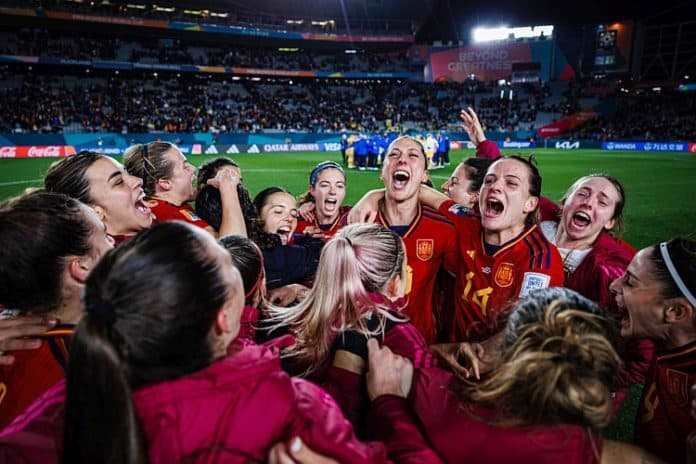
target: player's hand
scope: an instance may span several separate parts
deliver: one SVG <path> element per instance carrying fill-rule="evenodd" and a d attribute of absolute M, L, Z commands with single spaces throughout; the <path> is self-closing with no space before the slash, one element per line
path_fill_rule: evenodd
<path fill-rule="evenodd" d="M 222 191 L 224 189 L 228 187 L 235 192 L 240 181 L 240 177 L 238 171 L 231 166 L 225 167 L 219 170 L 214 178 L 208 180 L 207 184 L 212 186 Z"/>
<path fill-rule="evenodd" d="M 41 345 L 41 340 L 29 338 L 41 335 L 51 328 L 57 326 L 58 319 L 49 319 L 39 316 L 22 316 L 22 317 L 0 320 L 0 365 L 11 365 L 14 361 L 14 356 L 5 354 L 8 351 L 38 349 Z"/>
<path fill-rule="evenodd" d="M 474 377 L 478 380 L 482 371 L 482 367 L 486 364 L 484 360 L 485 350 L 480 343 L 453 343 L 439 344 L 430 346 L 430 350 L 435 354 L 456 374 L 461 377 L 466 378 Z"/>
<path fill-rule="evenodd" d="M 460 117 L 463 123 L 463 127 L 467 133 L 472 143 L 477 146 L 482 142 L 486 140 L 485 134 L 481 124 L 474 110 L 469 106 L 466 110 L 461 110 Z"/>
<path fill-rule="evenodd" d="M 275 445 L 270 451 L 268 459 L 268 464 L 338 464 L 338 462 L 328 457 L 319 454 L 310 449 L 298 436 L 291 441 L 289 446 L 282 442 Z"/>
<path fill-rule="evenodd" d="M 299 284 L 292 284 L 277 288 L 269 291 L 269 295 L 268 300 L 275 305 L 285 307 L 290 305 L 296 301 L 300 301 L 304 300 L 309 292 L 309 288 Z"/>
<path fill-rule="evenodd" d="M 315 203 L 311 202 L 306 202 L 301 204 L 298 209 L 298 213 L 305 221 L 310 222 L 314 222 L 315 218 L 314 209 L 315 211 Z"/>
<path fill-rule="evenodd" d="M 323 231 L 320 227 L 314 226 L 309 226 L 311 227 L 307 227 L 303 230 L 303 234 L 306 235 L 317 238 L 325 239 L 326 237 Z"/>
<path fill-rule="evenodd" d="M 393 395 L 406 398 L 410 392 L 414 371 L 413 366 L 409 360 L 392 352 L 387 346 L 380 348 L 376 339 L 372 338 L 367 342 L 368 350 L 368 356 L 369 370 L 367 374 L 367 385 L 368 395 L 371 400 L 383 395 Z"/>
<path fill-rule="evenodd" d="M 384 189 L 370 191 L 364 195 L 358 203 L 353 206 L 348 216 L 348 224 L 359 223 L 374 223 L 377 217 L 379 209 L 379 203 L 384 197 Z"/>

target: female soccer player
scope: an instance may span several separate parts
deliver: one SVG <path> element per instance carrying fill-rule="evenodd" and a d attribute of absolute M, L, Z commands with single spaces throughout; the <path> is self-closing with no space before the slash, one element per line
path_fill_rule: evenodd
<path fill-rule="evenodd" d="M 612 235 L 622 230 L 625 193 L 622 184 L 612 176 L 595 174 L 582 177 L 575 181 L 562 197 L 560 221 L 544 221 L 540 226 L 548 240 L 556 245 L 563 259 L 565 278 L 565 286 L 574 290 L 604 307 L 612 306 L 614 300 L 609 290 L 609 285 L 624 273 L 635 252 L 632 247 Z"/>
<path fill-rule="evenodd" d="M 173 222 L 157 225 L 105 257 L 89 276 L 85 293 L 86 314 L 74 335 L 72 357 L 68 369 L 63 462 L 163 463 L 191 461 L 222 462 L 262 461 L 273 444 L 297 435 L 314 450 L 342 462 L 384 462 L 385 452 L 383 445 L 359 443 L 337 407 L 321 389 L 305 381 L 292 379 L 281 371 L 277 356 L 265 347 L 249 345 L 228 355 L 228 346 L 237 335 L 244 296 L 240 274 L 232 265 L 230 255 L 208 234 L 188 224 Z M 426 447 L 415 428 L 399 437 L 390 437 L 403 443 L 395 451 L 422 449 L 420 458 L 409 453 L 413 462 L 440 462 Z M 388 406 L 395 398 L 389 397 L 373 404 L 375 421 L 395 428 Z M 393 392 L 377 390 L 377 396 Z"/>
<path fill-rule="evenodd" d="M 0 426 L 6 425 L 34 400 L 63 377 L 68 354 L 68 340 L 83 314 L 80 298 L 88 274 L 104 253 L 113 247 L 113 241 L 106 233 L 104 225 L 92 209 L 65 195 L 38 191 L 16 199 L 0 208 L 0 240 L 4 244 L 0 249 L 0 306 L 13 309 L 18 316 L 37 315 L 57 322 L 40 334 L 41 346 L 37 349 L 11 352 L 14 362 L 7 366 L 0 366 Z"/>
<path fill-rule="evenodd" d="M 332 161 L 325 161 L 316 165 L 312 170 L 309 177 L 309 191 L 302 196 L 299 202 L 302 206 L 310 205 L 311 210 L 303 214 L 308 218 L 299 218 L 296 233 L 318 236 L 328 239 L 335 235 L 343 226 L 347 225 L 347 216 L 351 206 L 342 206 L 346 193 L 346 179 L 344 170 L 340 165 Z"/>
<path fill-rule="evenodd" d="M 264 325 L 288 330 L 295 338 L 295 344 L 283 352 L 291 372 L 309 377 L 325 387 L 341 405 L 344 412 L 357 427 L 368 400 L 361 396 L 367 358 L 367 338 L 376 337 L 394 352 L 409 359 L 418 367 L 433 365 L 433 361 L 424 339 L 401 312 L 405 302 L 403 298 L 408 275 L 404 245 L 397 234 L 377 224 L 358 224 L 344 227 L 325 246 L 322 252 L 314 285 L 304 301 L 290 308 L 269 308 Z"/>
<path fill-rule="evenodd" d="M 588 463 L 660 462 L 642 450 L 631 445 L 602 439 L 599 432 L 610 423 L 614 413 L 611 395 L 611 383 L 620 362 L 612 344 L 615 332 L 614 326 L 594 303 L 569 289 L 555 288 L 534 291 L 515 305 L 506 326 L 501 360 L 489 377 L 480 383 L 466 383 L 437 368 L 422 369 L 414 379 L 410 394 L 415 412 L 433 448 L 447 462 Z M 410 383 L 411 372 L 404 369 L 403 382 Z M 373 375 L 380 376 L 379 369 Z"/>
<path fill-rule="evenodd" d="M 216 237 L 234 234 L 247 235 L 237 191 L 240 178 L 233 170 L 220 170 L 216 177 L 209 180 L 208 184 L 219 189 L 222 201 L 222 218 L 219 230 L 215 230 L 197 216 L 189 203 L 195 198 L 195 190 L 193 184 L 196 170 L 176 146 L 167 142 L 156 141 L 146 144 L 140 144 L 129 147 L 124 154 L 124 164 L 127 171 L 142 180 L 142 184 L 157 222 L 180 220 L 190 223 L 207 230 Z"/>
<path fill-rule="evenodd" d="M 64 194 L 76 199 L 91 207 L 106 226 L 107 233 L 112 236 L 117 245 L 142 230 L 150 227 L 153 220 L 151 210 L 146 201 L 141 180 L 127 173 L 119 162 L 109 157 L 96 153 L 84 151 L 60 161 L 49 169 L 44 180 L 44 186 L 47 191 Z"/>
<path fill-rule="evenodd" d="M 233 235 L 221 238 L 220 243 L 230 254 L 233 264 L 241 274 L 245 296 L 245 304 L 241 318 L 239 338 L 254 340 L 256 325 L 259 318 L 259 311 L 265 309 L 266 297 L 266 284 L 263 255 L 258 246 L 248 238 L 240 236 Z"/>
<path fill-rule="evenodd" d="M 454 225 L 442 215 L 431 209 L 422 207 L 418 197 L 422 183 L 427 181 L 427 160 L 422 144 L 412 137 L 403 136 L 394 140 L 388 148 L 381 174 L 385 187 L 383 199 L 376 205 L 375 212 L 376 222 L 383 225 L 399 235 L 405 243 L 408 266 L 409 279 L 406 290 L 408 303 L 404 310 L 411 322 L 421 333 L 429 344 L 438 338 L 437 329 L 440 317 L 440 308 L 433 305 L 438 272 L 447 268 L 453 270 L 456 266 L 456 239 Z"/>
<path fill-rule="evenodd" d="M 535 289 L 562 285 L 564 277 L 561 258 L 555 246 L 548 242 L 537 226 L 537 212 L 542 180 L 536 165 L 530 160 L 517 156 L 497 159 L 488 170 L 479 194 L 479 208 L 481 217 L 461 216 L 457 205 L 445 195 L 425 186 L 420 186 L 419 200 L 428 207 L 435 208 L 456 225 L 459 263 L 456 269 L 457 282 L 455 288 L 456 306 L 453 332 L 450 336 L 453 341 L 484 340 L 498 333 L 504 321 L 506 310 L 511 302 Z M 356 220 L 370 216 L 375 209 L 375 203 L 384 194 L 378 190 L 369 193 L 353 209 L 352 218 Z"/>
<path fill-rule="evenodd" d="M 267 283 L 269 289 L 284 287 L 282 294 L 276 294 L 275 300 L 284 306 L 303 298 L 307 290 L 303 284 L 308 284 L 313 279 L 324 242 L 320 239 L 307 236 L 294 234 L 297 226 L 298 216 L 297 205 L 294 197 L 284 189 L 279 187 L 269 187 L 258 193 L 254 199 L 254 205 L 259 213 L 259 221 L 262 231 L 267 234 L 271 234 L 280 239 L 274 243 L 270 241 L 257 242 L 263 251 Z"/>
<path fill-rule="evenodd" d="M 690 414 L 688 389 L 696 380 L 696 241 L 678 238 L 640 250 L 631 261 L 624 275 L 612 283 L 611 290 L 615 295 L 617 305 L 623 312 L 621 323 L 621 335 L 626 338 L 649 338 L 655 341 L 658 349 L 651 365 L 639 408 L 636 424 L 636 435 L 637 443 L 669 462 L 686 462 L 686 436 L 696 428 L 696 420 Z"/>
<path fill-rule="evenodd" d="M 460 214 L 468 214 L 473 210 L 477 210 L 478 206 L 479 191 L 482 185 L 485 174 L 493 161 L 486 158 L 470 157 L 459 164 L 452 173 L 448 180 L 441 187 L 444 193 L 455 203 L 463 207 Z"/>

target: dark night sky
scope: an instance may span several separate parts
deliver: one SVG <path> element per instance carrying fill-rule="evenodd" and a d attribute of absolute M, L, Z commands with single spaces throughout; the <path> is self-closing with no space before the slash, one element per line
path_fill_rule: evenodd
<path fill-rule="evenodd" d="M 512 0 L 476 1 L 437 0 L 430 15 L 418 34 L 422 41 L 468 39 L 463 33 L 475 25 L 494 25 L 505 24 L 512 26 L 519 25 L 552 24 L 589 24 L 631 19 L 654 23 L 668 23 L 690 19 L 696 20 L 696 0 L 639 2 L 606 0 L 550 0 L 525 2 Z"/>

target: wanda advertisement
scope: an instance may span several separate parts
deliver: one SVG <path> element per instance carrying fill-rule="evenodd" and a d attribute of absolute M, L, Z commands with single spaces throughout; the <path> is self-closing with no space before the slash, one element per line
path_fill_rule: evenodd
<path fill-rule="evenodd" d="M 513 63 L 532 61 L 532 54 L 529 44 L 523 43 L 490 43 L 449 49 L 431 52 L 430 59 L 431 74 L 433 82 L 454 81 L 463 82 L 473 74 L 477 80 L 485 81 L 498 80 L 507 78 L 511 75 Z"/>
<path fill-rule="evenodd" d="M 61 157 L 65 157 L 73 155 L 76 153 L 75 147 L 66 145 L 56 145 L 52 146 L 0 146 L 0 158 L 38 158 Z"/>

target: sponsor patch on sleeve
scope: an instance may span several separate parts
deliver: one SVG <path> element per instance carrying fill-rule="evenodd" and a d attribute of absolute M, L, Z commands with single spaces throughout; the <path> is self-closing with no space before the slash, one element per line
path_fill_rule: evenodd
<path fill-rule="evenodd" d="M 454 204 L 449 208 L 449 212 L 455 215 L 460 216 L 468 216 L 472 214 L 471 209 L 466 207 L 459 204 Z"/>
<path fill-rule="evenodd" d="M 186 218 L 191 222 L 196 222 L 201 220 L 196 214 L 190 211 L 183 209 L 179 210 L 179 213 Z"/>
<path fill-rule="evenodd" d="M 521 298 L 525 297 L 532 291 L 549 287 L 550 280 L 550 276 L 545 274 L 532 272 L 525 272 L 519 296 Z"/>

